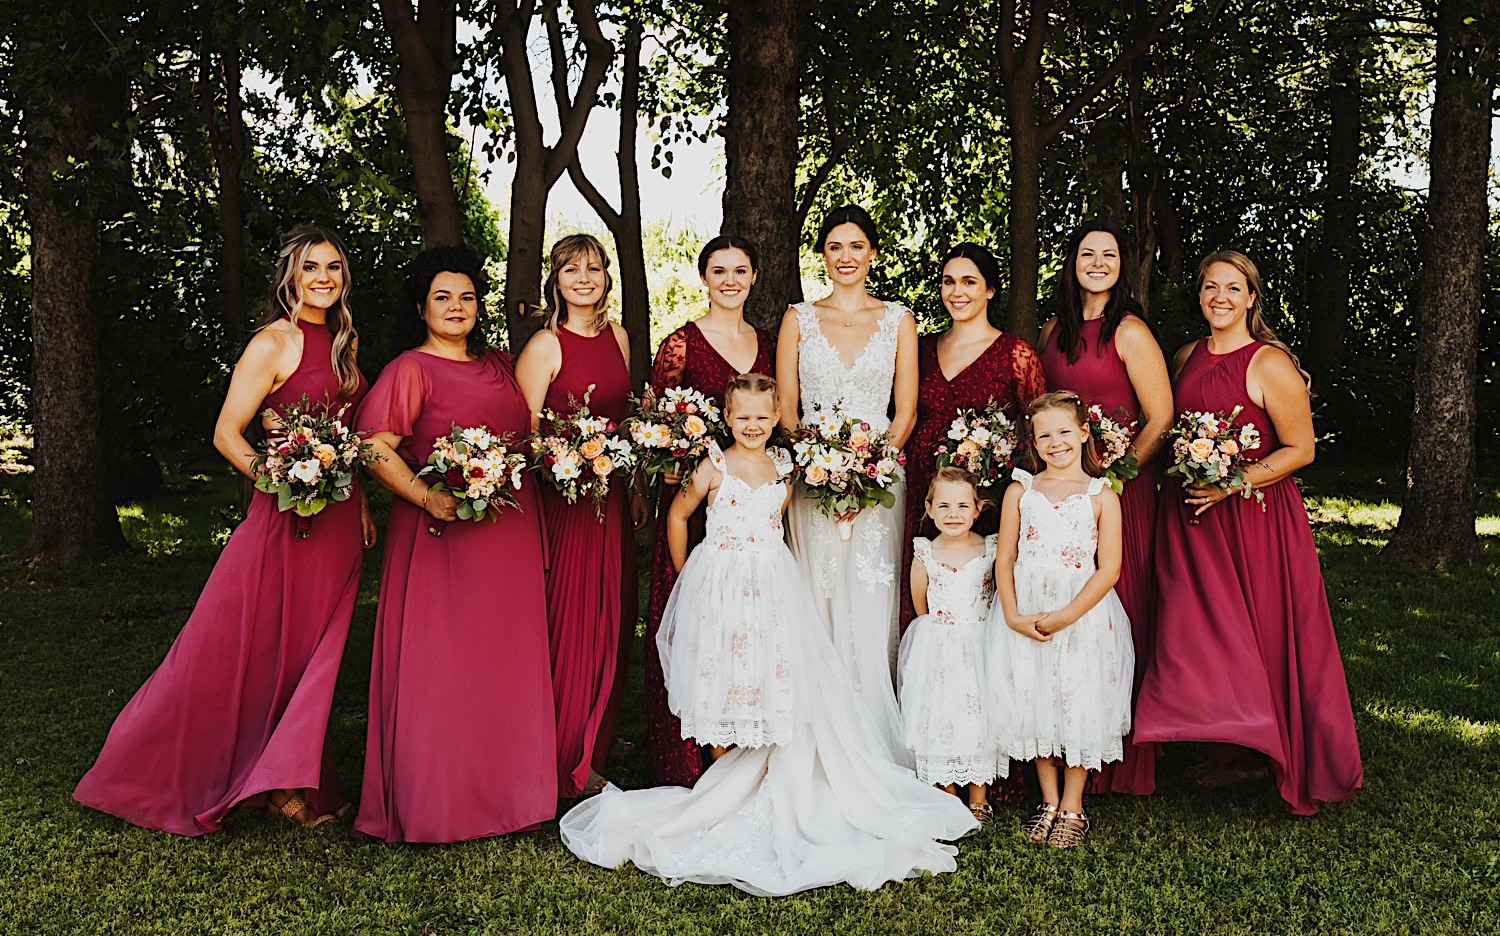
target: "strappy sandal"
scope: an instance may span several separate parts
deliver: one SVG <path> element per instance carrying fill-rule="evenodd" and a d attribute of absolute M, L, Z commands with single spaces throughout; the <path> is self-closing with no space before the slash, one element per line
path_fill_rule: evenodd
<path fill-rule="evenodd" d="M 1210 756 L 1204 760 L 1185 769 L 1182 775 L 1187 779 L 1193 781 L 1197 781 L 1200 777 L 1217 769 L 1217 763 L 1214 757 Z"/>
<path fill-rule="evenodd" d="M 978 821 L 981 827 L 988 824 L 994 817 L 994 811 L 992 806 L 987 802 L 969 803 L 969 809 L 974 818 Z"/>
<path fill-rule="evenodd" d="M 586 799 L 597 795 L 602 792 L 610 782 L 606 777 L 596 773 L 580 792 L 579 799 Z"/>
<path fill-rule="evenodd" d="M 333 815 L 315 815 L 310 805 L 299 795 L 291 794 L 278 806 L 269 795 L 265 804 L 269 813 L 281 815 L 291 822 L 305 829 L 313 829 L 335 820 Z M 299 814 L 313 817 L 305 819 L 298 819 Z"/>
<path fill-rule="evenodd" d="M 1046 843 L 1054 824 L 1058 817 L 1059 811 L 1058 806 L 1044 802 L 1038 806 L 1036 811 L 1022 826 L 1022 832 L 1029 841 L 1039 844 Z"/>
<path fill-rule="evenodd" d="M 1069 848 L 1083 843 L 1090 826 L 1090 819 L 1083 813 L 1060 810 L 1046 840 L 1048 845 L 1055 848 Z"/>
<path fill-rule="evenodd" d="M 1263 779 L 1268 776 L 1268 766 L 1264 763 L 1250 763 L 1240 760 L 1223 767 L 1209 770 L 1198 775 L 1194 780 L 1197 785 L 1205 789 L 1220 790 Z"/>

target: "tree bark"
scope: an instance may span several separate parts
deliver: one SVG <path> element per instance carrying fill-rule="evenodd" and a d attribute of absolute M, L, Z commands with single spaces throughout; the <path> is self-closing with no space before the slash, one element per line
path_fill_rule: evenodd
<path fill-rule="evenodd" d="M 1316 382 L 1332 382 L 1342 364 L 1350 305 L 1350 271 L 1359 246 L 1358 231 L 1359 209 L 1355 183 L 1361 152 L 1361 95 L 1359 65 L 1362 54 L 1363 29 L 1349 16 L 1341 26 L 1346 31 L 1335 48 L 1331 66 L 1328 102 L 1330 116 L 1326 181 L 1324 193 L 1323 223 L 1312 266 L 1309 292 L 1310 336 L 1306 363 Z"/>
<path fill-rule="evenodd" d="M 801 232 L 795 200 L 798 151 L 798 55 L 800 31 L 799 4 L 791 0 L 731 0 L 728 5 L 729 57 L 727 75 L 728 115 L 724 125 L 726 172 L 721 233 L 743 236 L 757 247 L 760 261 L 756 286 L 744 306 L 746 319 L 758 328 L 775 330 L 787 306 L 802 299 L 799 257 Z"/>
<path fill-rule="evenodd" d="M 222 237 L 221 270 L 225 326 L 232 335 L 240 332 L 246 320 L 246 293 L 245 206 L 242 180 L 246 143 L 241 86 L 241 58 L 237 39 L 233 39 L 218 53 L 220 76 L 212 76 L 213 51 L 205 50 L 203 75 L 201 80 L 202 102 L 219 180 L 218 210 Z M 222 123 L 212 89 L 221 84 L 225 95 Z"/>
<path fill-rule="evenodd" d="M 1484 280 L 1483 264 L 1488 222 L 1487 190 L 1492 98 L 1496 40 L 1480 31 L 1498 4 L 1458 0 L 1440 0 L 1437 19 L 1437 76 L 1431 122 L 1430 183 L 1421 293 L 1411 441 L 1408 455 L 1407 484 L 1399 524 L 1385 551 L 1396 557 L 1427 566 L 1452 567 L 1480 557 L 1476 527 L 1476 343 Z"/>
<path fill-rule="evenodd" d="M 447 110 L 455 61 L 457 10 L 455 0 L 420 0 L 415 15 L 408 0 L 380 0 L 381 15 L 397 52 L 398 60 L 394 81 L 407 129 L 409 149 L 413 164 L 418 213 L 427 246 L 458 244 L 463 241 L 463 214 L 454 184 L 448 154 Z"/>
<path fill-rule="evenodd" d="M 30 564 L 75 565 L 98 559 L 126 545 L 110 495 L 109 459 L 104 440 L 101 400 L 100 328 L 93 304 L 99 238 L 96 199 L 88 190 L 89 142 L 105 119 L 93 111 L 98 100 L 109 98 L 92 93 L 86 86 L 50 83 L 26 103 L 24 177 L 31 263 L 33 368 L 31 409 L 34 432 L 32 526 L 21 557 Z"/>

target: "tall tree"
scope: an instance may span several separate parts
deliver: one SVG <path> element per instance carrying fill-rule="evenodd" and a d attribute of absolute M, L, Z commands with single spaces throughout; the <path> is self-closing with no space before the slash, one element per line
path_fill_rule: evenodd
<path fill-rule="evenodd" d="M 1082 110 L 1115 82 L 1120 73 L 1156 42 L 1177 6 L 1177 0 L 1165 0 L 1134 42 L 1121 48 L 1100 70 L 1093 81 L 1064 100 L 1055 110 L 1039 108 L 1039 87 L 1049 78 L 1043 74 L 1044 53 L 1048 51 L 1052 12 L 1052 0 L 1033 0 L 1022 23 L 1016 0 L 1000 0 L 996 48 L 1006 105 L 1010 146 L 1009 270 L 1010 278 L 1008 330 L 1029 340 L 1037 337 L 1037 291 L 1039 279 L 1039 237 L 1042 155 L 1044 147 L 1072 124 Z"/>
<path fill-rule="evenodd" d="M 427 245 L 458 244 L 463 238 L 463 214 L 454 185 L 448 154 L 448 107 L 454 75 L 458 10 L 456 0 L 419 0 L 416 11 L 408 0 L 380 0 L 380 11 L 399 58 L 394 81 L 406 123 L 413 166 L 418 210 Z"/>
<path fill-rule="evenodd" d="M 737 234 L 756 244 L 761 257 L 756 288 L 752 290 L 745 309 L 746 319 L 759 328 L 775 329 L 788 304 L 802 300 L 798 259 L 800 235 L 796 202 L 798 154 L 798 63 L 801 5 L 791 0 L 729 0 L 728 11 L 727 117 L 724 124 L 726 182 L 724 187 L 722 232 Z"/>
<path fill-rule="evenodd" d="M 236 25 L 237 15 L 230 12 L 217 40 L 212 46 L 205 38 L 200 54 L 199 107 L 205 122 L 218 176 L 218 208 L 222 241 L 220 274 L 224 300 L 224 321 L 231 334 L 244 328 L 246 316 L 245 272 L 246 268 L 244 170 L 247 142 L 245 128 L 240 39 Z"/>
<path fill-rule="evenodd" d="M 551 188 L 576 159 L 578 145 L 615 51 L 601 30 L 594 0 L 570 0 L 568 6 L 582 51 L 582 68 L 576 89 L 555 86 L 558 81 L 567 82 L 567 70 L 552 73 L 560 127 L 555 143 L 546 144 L 528 50 L 532 26 L 538 14 L 534 0 L 497 0 L 492 5 L 493 27 L 498 34 L 502 68 L 509 102 L 515 173 L 512 183 L 504 303 L 509 338 L 512 349 L 518 351 L 540 322 L 545 209 Z M 557 7 L 548 7 L 545 16 L 558 16 Z"/>
<path fill-rule="evenodd" d="M 621 205 L 616 210 L 588 178 L 576 151 L 567 171 L 575 186 L 607 226 L 614 237 L 620 270 L 622 322 L 630 338 L 632 382 L 637 390 L 643 387 L 651 366 L 651 310 L 646 271 L 641 212 L 637 136 L 641 99 L 641 50 L 644 27 L 640 4 L 632 4 L 624 15 L 620 69 L 619 130 L 616 160 Z M 549 41 L 553 56 L 553 85 L 561 116 L 568 108 L 566 72 L 561 33 L 554 21 L 549 23 Z"/>
<path fill-rule="evenodd" d="M 32 423 L 34 436 L 32 526 L 21 555 L 30 563 L 77 565 L 123 547 L 124 540 L 110 494 L 110 474 L 101 407 L 101 359 L 97 272 L 101 205 L 109 200 L 125 147 L 117 130 L 128 122 L 121 87 L 129 78 L 118 74 L 123 18 L 105 2 L 82 9 L 17 11 L 8 33 L 17 48 L 10 87 L 21 110 L 25 149 L 22 167 L 31 250 Z"/>
<path fill-rule="evenodd" d="M 1419 332 L 1406 491 L 1400 520 L 1386 551 L 1401 559 L 1444 568 L 1473 561 L 1480 555 L 1476 528 L 1476 343 L 1483 290 L 1488 218 L 1487 191 L 1496 60 L 1500 34 L 1493 29 L 1500 7 L 1496 0 L 1440 0 L 1437 11 L 1436 85 L 1432 107 L 1428 215 L 1419 310 Z"/>

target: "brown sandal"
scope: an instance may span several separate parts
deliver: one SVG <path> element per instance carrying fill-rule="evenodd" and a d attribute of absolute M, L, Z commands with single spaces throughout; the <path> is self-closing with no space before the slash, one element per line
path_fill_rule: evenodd
<path fill-rule="evenodd" d="M 313 829 L 335 820 L 333 815 L 315 815 L 310 805 L 300 795 L 291 794 L 278 806 L 269 795 L 266 802 L 267 810 L 273 814 L 279 814 L 291 822 L 305 829 Z M 313 817 L 299 820 L 299 814 Z"/>
<path fill-rule="evenodd" d="M 1044 802 L 1039 805 L 1033 816 L 1023 823 L 1022 832 L 1029 841 L 1039 844 L 1048 842 L 1051 831 L 1059 813 L 1058 806 Z"/>
<path fill-rule="evenodd" d="M 1269 771 L 1265 763 L 1247 763 L 1242 759 L 1223 767 L 1211 769 L 1201 773 L 1193 780 L 1197 785 L 1205 789 L 1220 790 L 1267 778 Z"/>
<path fill-rule="evenodd" d="M 994 811 L 992 806 L 987 802 L 969 803 L 969 809 L 974 818 L 978 821 L 981 827 L 982 827 L 994 819 Z"/>
<path fill-rule="evenodd" d="M 1090 821 L 1086 815 L 1082 813 L 1060 810 L 1046 840 L 1047 844 L 1055 848 L 1068 848 L 1076 846 L 1083 842 L 1090 826 Z"/>

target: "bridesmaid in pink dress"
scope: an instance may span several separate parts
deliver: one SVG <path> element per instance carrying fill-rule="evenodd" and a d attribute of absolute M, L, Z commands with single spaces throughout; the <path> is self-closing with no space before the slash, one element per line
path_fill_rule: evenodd
<path fill-rule="evenodd" d="M 601 522 L 591 498 L 570 505 L 550 487 L 541 486 L 548 557 L 547 600 L 557 733 L 557 784 L 560 797 L 596 794 L 607 782 L 601 772 L 613 741 L 621 680 L 634 634 L 635 574 L 631 514 L 626 480 L 612 484 Z M 608 320 L 609 262 L 601 244 L 588 234 L 566 236 L 552 247 L 544 293 L 551 312 L 547 327 L 533 335 L 517 361 L 517 376 L 536 425 L 543 407 L 562 413 L 572 412 L 588 392 L 590 413 L 618 421 L 626 414 L 630 389 L 628 336 L 622 326 Z"/>
<path fill-rule="evenodd" d="M 529 410 L 514 377 L 510 356 L 484 346 L 475 329 L 484 282 L 481 264 L 467 248 L 440 246 L 415 258 L 406 277 L 413 339 L 422 343 L 391 361 L 377 380 L 357 416 L 382 458 L 371 471 L 395 495 L 387 527 L 370 683 L 366 762 L 355 833 L 392 842 L 451 843 L 531 828 L 553 817 L 556 809 L 555 744 L 543 574 L 541 514 L 533 483 L 515 492 L 520 509 L 505 509 L 482 521 L 458 521 L 453 496 L 414 474 L 425 464 L 435 440 L 457 426 L 512 436 L 513 447 L 530 431 Z"/>
<path fill-rule="evenodd" d="M 1183 488 L 1173 476 L 1165 481 L 1161 499 L 1157 565 L 1159 600 L 1155 651 L 1139 691 L 1134 734 L 1138 742 L 1216 741 L 1216 756 L 1188 772 L 1202 787 L 1221 788 L 1265 777 L 1269 769 L 1288 810 L 1294 815 L 1313 815 L 1321 802 L 1345 801 L 1362 785 L 1362 768 L 1349 696 L 1309 522 L 1292 474 L 1313 460 L 1315 438 L 1305 377 L 1294 357 L 1263 322 L 1260 278 L 1248 257 L 1223 250 L 1207 257 L 1198 268 L 1198 297 L 1211 334 L 1182 348 L 1174 359 L 1176 404 L 1181 411 L 1229 411 L 1243 405 L 1237 424 L 1253 423 L 1262 434 L 1245 482 L 1265 498 L 1263 503 L 1210 488 Z"/>
<path fill-rule="evenodd" d="M 192 837 L 221 830 L 223 817 L 238 805 L 263 803 L 303 827 L 320 826 L 343 808 L 326 740 L 331 700 L 357 594 L 361 565 L 361 539 L 367 549 L 376 537 L 363 494 L 329 506 L 312 520 L 310 536 L 298 539 L 296 514 L 278 512 L 275 495 L 254 492 L 247 515 L 227 543 L 192 613 L 161 665 L 120 712 L 96 763 L 73 792 L 79 802 L 139 826 Z M 310 226 L 290 231 L 282 241 L 274 286 L 265 318 L 236 365 L 215 429 L 215 446 L 239 472 L 251 477 L 256 452 L 243 433 L 263 411 L 308 398 L 347 418 L 366 390 L 355 362 L 355 335 L 347 299 L 349 284 L 347 253 L 335 234 Z"/>
<path fill-rule="evenodd" d="M 652 389 L 659 394 L 674 386 L 697 390 L 721 406 L 725 386 L 733 376 L 744 373 L 775 374 L 775 337 L 750 326 L 743 318 L 743 305 L 755 280 L 757 260 L 753 246 L 739 238 L 721 235 L 708 242 L 698 256 L 698 269 L 709 294 L 709 310 L 704 316 L 674 331 L 663 340 L 656 355 L 651 378 Z M 695 740 L 682 738 L 680 721 L 670 710 L 655 641 L 664 609 L 676 578 L 664 533 L 667 513 L 678 479 L 670 478 L 656 505 L 657 535 L 654 542 L 646 626 L 645 674 L 647 727 L 654 781 L 659 785 L 692 786 L 704 770 L 703 749 Z M 696 511 L 689 525 L 689 550 L 704 537 L 704 512 Z"/>
<path fill-rule="evenodd" d="M 1115 588 L 1130 619 L 1136 654 L 1134 682 L 1137 691 L 1152 652 L 1156 598 L 1153 566 L 1158 492 L 1157 456 L 1174 416 L 1170 380 L 1163 354 L 1132 295 L 1130 265 L 1123 252 L 1123 233 L 1110 221 L 1093 221 L 1080 226 L 1069 239 L 1064 257 L 1059 315 L 1043 327 L 1041 358 L 1049 389 L 1075 391 L 1089 405 L 1098 404 L 1110 418 L 1137 426 L 1130 450 L 1142 468 L 1138 477 L 1125 482 L 1121 498 L 1123 550 L 1120 578 Z M 1156 745 L 1133 745 L 1127 737 L 1124 757 L 1090 777 L 1088 791 L 1148 795 L 1155 791 Z"/>
<path fill-rule="evenodd" d="M 940 295 L 953 324 L 945 332 L 921 336 L 918 343 L 919 384 L 916 427 L 906 447 L 908 492 L 903 550 L 900 625 L 903 633 L 914 617 L 910 578 L 914 536 L 937 536 L 924 511 L 924 497 L 936 468 L 935 450 L 960 410 L 985 408 L 993 399 L 1018 424 L 1030 402 L 1047 391 L 1041 363 L 1028 343 L 991 325 L 987 314 L 1000 282 L 998 265 L 991 252 L 976 243 L 961 243 L 949 252 L 942 266 Z M 991 802 L 1022 807 L 1026 796 L 1025 772 L 1014 769 L 1007 779 L 997 778 L 990 788 Z M 998 510 L 992 509 L 983 514 L 973 528 L 984 535 L 998 530 Z"/>

